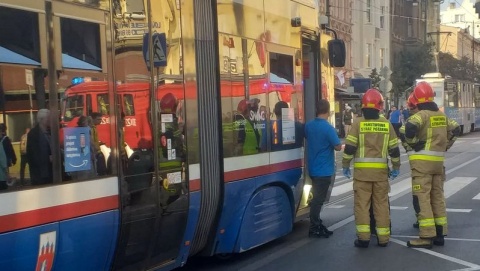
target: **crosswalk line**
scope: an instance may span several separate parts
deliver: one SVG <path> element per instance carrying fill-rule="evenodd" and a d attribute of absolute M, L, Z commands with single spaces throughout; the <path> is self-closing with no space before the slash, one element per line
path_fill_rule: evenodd
<path fill-rule="evenodd" d="M 446 210 L 447 212 L 458 213 L 469 213 L 473 210 L 471 209 L 455 209 L 447 208 Z"/>
<path fill-rule="evenodd" d="M 340 209 L 345 207 L 345 205 L 328 205 L 330 206 L 325 206 L 326 208 L 335 209 Z"/>
<path fill-rule="evenodd" d="M 404 210 L 408 209 L 408 207 L 400 206 L 390 206 L 390 209 L 393 210 Z"/>
<path fill-rule="evenodd" d="M 450 180 L 444 183 L 444 191 L 445 197 L 446 199 L 455 194 L 471 183 L 477 179 L 476 177 L 455 177 Z"/>
<path fill-rule="evenodd" d="M 458 192 L 477 179 L 476 177 L 455 177 L 445 182 L 444 187 L 445 197 L 446 199 L 450 197 Z M 389 196 L 392 197 L 411 189 L 411 178 L 406 178 L 392 185 L 390 189 Z M 353 191 L 353 181 L 349 181 L 349 182 L 333 187 L 332 191 L 331 196 L 337 196 Z M 345 179 L 345 176 L 337 176 L 335 180 Z M 472 199 L 480 200 L 480 193 Z"/>
<path fill-rule="evenodd" d="M 392 197 L 401 193 L 407 190 L 411 189 L 411 178 L 406 178 L 401 181 L 396 183 L 392 185 L 391 186 L 389 194 L 390 197 Z"/>
<path fill-rule="evenodd" d="M 480 141 L 475 141 L 477 142 L 475 142 L 471 144 L 480 144 Z"/>
<path fill-rule="evenodd" d="M 340 185 L 333 187 L 332 191 L 331 196 L 337 196 L 348 192 L 353 190 L 353 181 L 350 181 L 350 182 Z"/>

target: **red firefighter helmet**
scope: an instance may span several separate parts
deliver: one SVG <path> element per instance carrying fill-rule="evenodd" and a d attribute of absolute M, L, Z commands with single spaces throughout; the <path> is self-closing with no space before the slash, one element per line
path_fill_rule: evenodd
<path fill-rule="evenodd" d="M 379 110 L 379 111 L 383 109 L 384 101 L 383 97 L 379 91 L 375 89 L 370 89 L 365 92 L 365 93 L 362 99 L 362 108 L 371 108 Z"/>
<path fill-rule="evenodd" d="M 408 98 L 407 105 L 409 109 L 413 109 L 417 107 L 417 104 L 418 102 L 414 95 L 413 91 L 409 96 Z"/>
<path fill-rule="evenodd" d="M 417 104 L 425 103 L 429 102 L 433 102 L 435 94 L 430 84 L 426 82 L 419 82 L 415 87 L 413 92 L 414 96 L 417 101 Z"/>
<path fill-rule="evenodd" d="M 177 100 L 175 96 L 171 93 L 167 93 L 166 95 L 161 98 L 160 105 L 161 114 L 162 113 L 176 113 Z"/>
<path fill-rule="evenodd" d="M 237 111 L 241 114 L 245 114 L 248 110 L 248 100 L 246 99 L 244 99 L 240 101 L 237 106 Z"/>

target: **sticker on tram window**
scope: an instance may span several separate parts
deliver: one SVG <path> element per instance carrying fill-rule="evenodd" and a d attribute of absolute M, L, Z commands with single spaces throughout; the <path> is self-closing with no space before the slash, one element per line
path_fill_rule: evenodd
<path fill-rule="evenodd" d="M 445 127 L 447 126 L 446 117 L 444 116 L 433 116 L 431 117 L 430 118 L 430 124 L 432 128 L 439 127 Z"/>
<path fill-rule="evenodd" d="M 360 132 L 363 133 L 389 133 L 389 123 L 385 122 L 360 122 Z"/>
<path fill-rule="evenodd" d="M 52 270 L 53 264 L 56 248 L 56 231 L 40 234 L 39 251 L 37 260 L 36 271 L 48 271 Z"/>
<path fill-rule="evenodd" d="M 169 123 L 173 122 L 173 114 L 162 114 L 161 117 L 161 122 L 164 123 Z"/>
<path fill-rule="evenodd" d="M 175 172 L 171 173 L 168 173 L 167 175 L 168 183 L 171 184 L 181 183 L 182 180 L 181 175 L 182 177 L 181 172 Z"/>

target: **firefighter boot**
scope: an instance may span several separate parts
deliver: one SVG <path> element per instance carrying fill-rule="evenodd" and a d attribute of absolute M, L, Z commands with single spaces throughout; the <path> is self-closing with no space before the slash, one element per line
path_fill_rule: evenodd
<path fill-rule="evenodd" d="M 425 248 L 430 249 L 433 247 L 432 243 L 432 239 L 434 238 L 419 238 L 407 242 L 407 246 L 413 248 Z"/>
<path fill-rule="evenodd" d="M 360 248 L 368 248 L 369 244 L 370 241 L 368 240 L 362 240 L 356 239 L 354 242 L 354 246 Z"/>
<path fill-rule="evenodd" d="M 433 238 L 433 244 L 437 246 L 444 246 L 444 242 L 443 227 L 437 225 L 436 228 L 436 237 Z"/>

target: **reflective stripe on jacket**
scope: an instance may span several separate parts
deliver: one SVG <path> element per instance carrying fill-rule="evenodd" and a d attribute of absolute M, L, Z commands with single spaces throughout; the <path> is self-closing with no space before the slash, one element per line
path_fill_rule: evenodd
<path fill-rule="evenodd" d="M 447 149 L 451 145 L 449 141 L 455 140 L 456 138 L 449 139 L 449 133 L 459 125 L 455 121 L 449 120 L 443 112 L 439 111 L 421 110 L 407 120 L 406 128 L 407 130 L 410 123 L 410 127 L 416 127 L 415 137 L 411 138 L 406 137 L 405 140 L 412 148 L 412 150 L 408 152 L 411 167 L 422 173 L 431 174 L 443 174 L 443 165 L 445 158 L 445 153 Z"/>
<path fill-rule="evenodd" d="M 345 142 L 346 146 L 351 146 L 347 149 L 355 148 L 355 154 L 348 153 L 348 151 L 344 152 L 342 163 L 344 167 L 349 167 L 351 159 L 354 159 L 354 179 L 362 181 L 386 181 L 388 177 L 388 161 L 389 153 L 396 148 L 396 154 L 391 159 L 393 167 L 397 169 L 400 167 L 400 161 L 398 149 L 398 141 L 393 127 L 390 122 L 383 117 L 373 120 L 367 120 L 363 117 L 359 117 L 353 124 Z"/>

